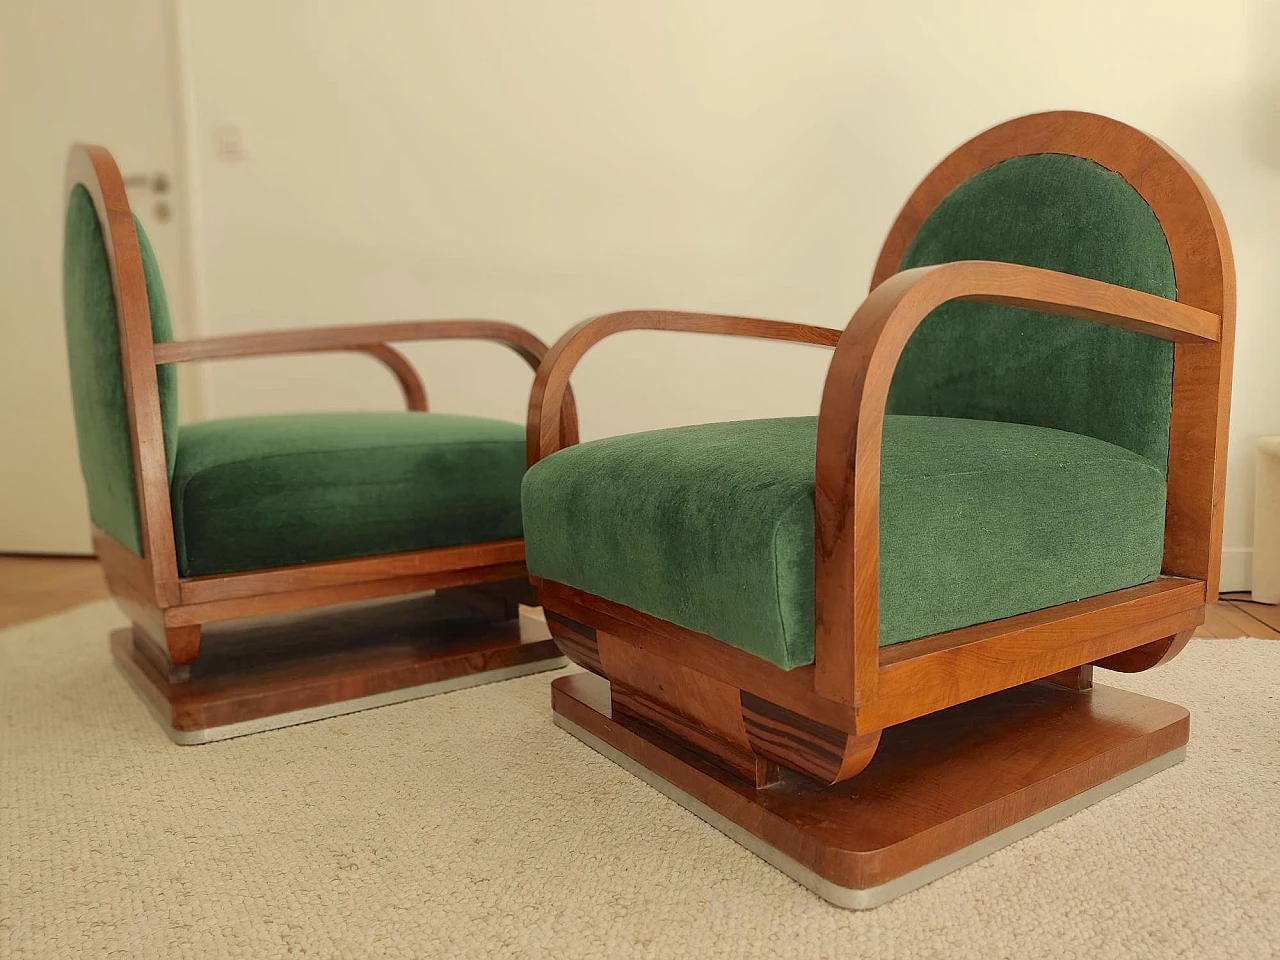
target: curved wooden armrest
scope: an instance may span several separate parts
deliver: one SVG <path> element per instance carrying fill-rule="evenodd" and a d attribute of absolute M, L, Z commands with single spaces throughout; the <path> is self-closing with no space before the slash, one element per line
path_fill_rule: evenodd
<path fill-rule="evenodd" d="M 560 425 L 562 405 L 566 400 L 570 375 L 583 356 L 592 346 L 609 336 L 629 330 L 681 331 L 793 342 L 832 347 L 839 342 L 842 330 L 766 319 L 672 311 L 635 310 L 606 314 L 583 321 L 565 333 L 553 346 L 538 371 L 531 395 L 528 423 L 528 461 L 530 465 L 564 447 L 577 442 L 576 435 L 570 437 Z"/>
<path fill-rule="evenodd" d="M 815 689 L 826 698 L 854 704 L 873 699 L 877 682 L 879 573 L 878 560 L 881 439 L 888 391 L 899 356 L 916 327 L 934 308 L 950 300 L 963 299 L 1016 306 L 1108 324 L 1181 343 L 1214 344 L 1221 337 L 1222 317 L 1178 302 L 1110 284 L 1033 267 L 989 261 L 960 261 L 903 271 L 887 279 L 868 296 L 841 337 L 826 378 L 818 425 L 815 489 Z"/>
<path fill-rule="evenodd" d="M 408 341 L 470 339 L 496 342 L 515 352 L 536 372 L 547 351 L 545 344 L 531 332 L 511 323 L 487 320 L 420 320 L 372 324 L 306 328 L 230 335 L 186 341 L 161 342 L 153 345 L 156 364 L 288 354 L 335 351 L 360 352 L 379 360 L 397 379 L 405 396 L 408 409 L 425 411 L 427 407 L 426 389 L 408 359 L 388 343 Z M 571 395 L 564 406 L 565 430 L 576 438 L 576 413 Z"/>

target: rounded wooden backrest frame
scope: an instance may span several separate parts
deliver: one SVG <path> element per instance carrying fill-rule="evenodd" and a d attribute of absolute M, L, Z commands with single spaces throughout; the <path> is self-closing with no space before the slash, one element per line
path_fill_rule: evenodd
<path fill-rule="evenodd" d="M 77 144 L 71 148 L 66 166 L 65 195 L 68 201 L 75 186 L 83 185 L 92 200 L 102 233 L 109 266 L 119 332 L 124 392 L 129 424 L 141 544 L 157 586 L 177 580 L 176 553 L 172 525 L 167 466 L 150 313 L 143 262 L 134 220 L 122 175 L 110 152 L 101 146 Z"/>
<path fill-rule="evenodd" d="M 1230 243 L 1219 206 L 1202 180 L 1184 160 L 1157 139 L 1116 120 L 1090 113 L 1058 111 L 1021 117 L 996 126 L 960 146 L 929 173 L 906 201 L 883 245 L 873 274 L 872 289 L 894 274 L 916 232 L 941 201 L 965 179 L 1005 159 L 1027 154 L 1058 153 L 1089 159 L 1122 176 L 1153 210 L 1166 236 L 1172 258 L 1178 301 L 1222 317 L 1221 336 L 1216 343 L 1175 343 L 1175 353 L 1163 573 L 1206 581 L 1209 601 L 1216 597 L 1221 557 L 1222 514 L 1235 315 L 1235 275 Z"/>
<path fill-rule="evenodd" d="M 1159 141 L 1118 121 L 1092 114 L 1058 111 L 1016 118 L 978 135 L 943 160 L 912 193 L 889 232 L 873 274 L 871 293 L 845 329 L 828 372 L 819 418 L 815 494 L 815 686 L 824 697 L 849 703 L 869 703 L 879 695 L 879 504 L 881 431 L 889 387 L 900 353 L 918 323 L 935 307 L 955 297 L 1024 306 L 1138 330 L 1175 342 L 1163 574 L 1202 582 L 1205 599 L 1214 600 L 1218 589 L 1235 303 L 1234 272 L 1226 230 L 1216 202 L 1196 173 Z M 1177 301 L 1033 267 L 971 260 L 898 271 L 902 256 L 920 226 L 946 196 L 968 177 L 1010 157 L 1056 152 L 1088 159 L 1122 176 L 1149 204 L 1167 237 L 1175 274 Z"/>

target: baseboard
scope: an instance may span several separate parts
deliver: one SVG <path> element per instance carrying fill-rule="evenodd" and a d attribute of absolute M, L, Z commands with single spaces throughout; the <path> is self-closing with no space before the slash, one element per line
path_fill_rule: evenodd
<path fill-rule="evenodd" d="M 1224 548 L 1222 554 L 1220 592 L 1250 591 L 1252 585 L 1252 570 L 1253 548 Z"/>

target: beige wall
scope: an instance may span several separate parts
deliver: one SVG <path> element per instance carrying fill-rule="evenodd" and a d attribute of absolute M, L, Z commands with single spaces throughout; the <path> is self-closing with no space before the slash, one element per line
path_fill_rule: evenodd
<path fill-rule="evenodd" d="M 126 175 L 164 172 L 178 187 L 173 217 L 161 223 L 155 216 L 155 198 L 145 190 L 131 190 L 131 202 L 149 234 L 165 274 L 178 335 L 185 335 L 186 291 L 182 232 L 184 211 L 169 0 L 57 0 L 0 0 L 0 181 L 5 193 L 0 219 L 0 503 L 0 551 L 56 553 L 91 552 L 89 519 L 76 447 L 63 324 L 61 267 L 65 164 L 69 146 L 78 139 L 108 145 Z M 185 407 L 195 408 L 187 379 L 183 377 Z"/>
<path fill-rule="evenodd" d="M 901 4 L 660 0 L 641 4 L 499 0 L 480 3 L 187 0 L 203 280 L 201 323 L 209 334 L 272 326 L 431 316 L 495 316 L 524 322 L 549 341 L 582 316 L 625 307 L 670 307 L 745 313 L 842 326 L 862 298 L 883 232 L 912 186 L 945 152 L 985 126 L 1018 113 L 1063 106 L 1109 113 L 1151 131 L 1185 154 L 1217 192 L 1235 241 L 1240 278 L 1239 358 L 1229 477 L 1227 587 L 1246 583 L 1253 438 L 1280 429 L 1275 365 L 1279 167 L 1275 74 L 1269 66 L 1278 31 L 1273 2 L 993 1 L 918 0 Z M 629 333 L 602 347 L 581 366 L 578 387 L 587 437 L 679 422 L 816 412 L 827 355 L 817 350 Z M 391 380 L 363 359 L 325 358 L 228 364 L 211 370 L 208 401 L 215 414 L 395 404 Z M 521 418 L 528 381 L 516 360 L 483 347 L 414 347 L 436 407 Z M 243 131 L 244 159 L 219 159 L 215 147 L 226 125 Z"/>

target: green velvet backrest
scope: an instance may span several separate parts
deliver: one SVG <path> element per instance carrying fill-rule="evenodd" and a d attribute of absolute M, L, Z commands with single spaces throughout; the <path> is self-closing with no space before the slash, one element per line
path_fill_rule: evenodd
<path fill-rule="evenodd" d="M 90 516 L 93 524 L 141 556 L 142 549 L 129 423 L 121 361 L 121 338 L 104 235 L 92 199 L 83 185 L 77 185 L 70 191 L 65 222 L 63 272 L 64 317 L 79 460 L 86 485 Z M 157 262 L 141 224 L 135 220 L 149 304 L 152 334 L 155 341 L 172 340 L 168 306 Z M 173 468 L 177 428 L 176 375 L 172 367 L 157 367 L 164 440 L 170 476 Z"/>
<path fill-rule="evenodd" d="M 1089 321 L 976 302 L 954 301 L 937 308 L 917 329 L 902 354 L 891 385 L 887 412 L 1022 423 L 1059 429 L 1108 441 L 1137 453 L 1166 470 L 1172 391 L 1173 350 L 1167 341 Z M 921 226 L 903 256 L 899 270 L 971 258 L 1020 263 L 1117 284 L 1172 299 L 1176 298 L 1173 264 L 1164 232 L 1150 207 L 1121 176 L 1089 160 L 1061 154 L 1045 153 L 1013 157 L 972 175 L 946 196 Z"/>

